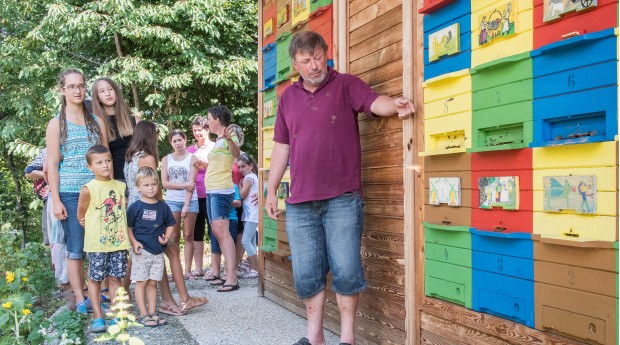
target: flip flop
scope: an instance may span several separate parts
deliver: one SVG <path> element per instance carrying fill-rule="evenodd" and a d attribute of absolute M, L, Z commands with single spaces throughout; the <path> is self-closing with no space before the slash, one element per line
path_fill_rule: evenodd
<path fill-rule="evenodd" d="M 101 292 L 101 301 L 104 302 L 110 302 L 110 299 L 102 293 L 110 291 L 109 290 L 107 287 L 106 289 L 102 289 Z"/>
<path fill-rule="evenodd" d="M 217 278 L 217 279 L 210 282 L 210 285 L 213 286 L 221 286 L 225 284 L 225 279 L 221 278 Z"/>
<path fill-rule="evenodd" d="M 165 307 L 160 306 L 158 310 L 159 312 L 160 313 L 175 316 L 183 316 L 184 314 L 183 310 L 177 306 L 173 306 Z"/>
<path fill-rule="evenodd" d="M 191 310 L 199 307 L 205 305 L 208 301 L 209 300 L 205 297 L 190 297 L 188 301 L 188 302 L 180 304 L 182 312 L 187 312 Z"/>
<path fill-rule="evenodd" d="M 220 279 L 220 277 L 213 274 L 209 271 L 207 271 L 207 273 L 203 275 L 203 280 L 208 281 L 212 281 Z"/>
<path fill-rule="evenodd" d="M 223 284 L 221 288 L 217 289 L 217 292 L 229 292 L 234 291 L 239 289 L 239 285 L 237 284 L 233 285 L 229 284 Z"/>

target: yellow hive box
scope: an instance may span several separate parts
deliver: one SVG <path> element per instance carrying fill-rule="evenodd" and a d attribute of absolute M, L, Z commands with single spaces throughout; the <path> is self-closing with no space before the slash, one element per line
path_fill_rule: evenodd
<path fill-rule="evenodd" d="M 263 127 L 263 149 L 271 149 L 274 147 L 274 143 L 273 139 L 274 135 L 274 128 L 273 126 Z"/>
<path fill-rule="evenodd" d="M 473 67 L 498 59 L 533 50 L 533 2 L 529 0 L 505 0 L 501 1 L 493 0 L 472 0 L 472 15 L 471 19 L 472 47 L 471 62 Z"/>
<path fill-rule="evenodd" d="M 472 99 L 472 87 L 471 76 L 468 69 L 446 74 L 428 80 L 424 83 L 425 149 L 419 156 L 423 156 L 464 152 L 471 147 Z"/>
<path fill-rule="evenodd" d="M 291 23 L 292 28 L 303 25 L 308 21 L 310 13 L 310 0 L 292 0 L 291 6 L 292 6 L 291 10 L 291 14 L 292 18 Z"/>
<path fill-rule="evenodd" d="M 534 199 L 533 232 L 541 235 L 571 239 L 618 241 L 617 181 L 618 155 L 617 142 L 600 142 L 594 143 L 556 146 L 550 147 L 533 148 L 533 179 Z"/>

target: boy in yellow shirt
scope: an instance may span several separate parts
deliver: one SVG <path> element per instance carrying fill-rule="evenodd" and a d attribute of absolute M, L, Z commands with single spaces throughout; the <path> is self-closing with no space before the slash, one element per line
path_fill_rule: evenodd
<path fill-rule="evenodd" d="M 100 145 L 94 145 L 86 151 L 87 168 L 94 173 L 95 178 L 83 186 L 80 192 L 78 204 L 78 218 L 84 227 L 84 252 L 88 253 L 89 267 L 89 287 L 88 291 L 92 306 L 94 319 L 91 323 L 91 332 L 105 332 L 106 326 L 101 306 L 101 282 L 107 277 L 112 301 L 114 299 L 116 289 L 121 285 L 121 278 L 126 277 L 128 250 L 130 246 L 127 231 L 125 191 L 127 186 L 122 182 L 111 179 L 112 165 L 112 157 L 108 148 Z"/>

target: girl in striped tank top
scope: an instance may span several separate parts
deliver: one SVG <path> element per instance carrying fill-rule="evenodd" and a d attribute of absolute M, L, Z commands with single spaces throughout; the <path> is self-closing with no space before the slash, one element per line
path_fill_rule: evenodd
<path fill-rule="evenodd" d="M 83 313 L 87 312 L 83 289 L 84 280 L 82 268 L 83 262 L 84 230 L 77 216 L 77 209 L 79 194 L 82 186 L 95 177 L 87 168 L 85 154 L 88 149 L 95 144 L 108 145 L 106 133 L 105 121 L 89 113 L 84 103 L 86 92 L 85 78 L 82 72 L 76 69 L 68 69 L 59 74 L 59 89 L 61 96 L 61 103 L 60 114 L 52 119 L 48 124 L 46 132 L 48 175 L 50 194 L 53 199 L 53 212 L 55 217 L 61 221 L 65 230 L 65 242 L 67 246 L 67 270 L 70 283 L 76 297 L 76 311 Z"/>

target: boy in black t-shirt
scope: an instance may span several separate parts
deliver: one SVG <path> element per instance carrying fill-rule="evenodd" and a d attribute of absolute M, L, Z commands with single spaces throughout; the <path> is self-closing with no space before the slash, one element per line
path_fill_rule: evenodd
<path fill-rule="evenodd" d="M 135 181 L 137 187 L 141 194 L 141 199 L 130 205 L 127 211 L 128 234 L 132 245 L 131 255 L 132 259 L 131 280 L 136 281 L 135 298 L 140 314 L 137 321 L 147 327 L 155 327 L 167 324 L 166 320 L 158 316 L 156 312 L 157 294 L 157 284 L 162 278 L 164 271 L 164 248 L 173 233 L 173 226 L 176 222 L 168 205 L 164 202 L 156 199 L 159 187 L 159 179 L 157 174 L 151 167 L 143 167 L 138 170 Z"/>

